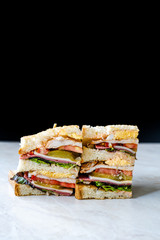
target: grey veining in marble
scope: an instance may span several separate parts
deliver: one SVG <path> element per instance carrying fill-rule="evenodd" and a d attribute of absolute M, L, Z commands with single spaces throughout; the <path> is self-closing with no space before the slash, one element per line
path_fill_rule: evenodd
<path fill-rule="evenodd" d="M 8 182 L 8 171 L 11 169 L 16 169 L 18 162 L 18 153 L 19 144 L 16 142 L 0 142 L 0 231 L 0 240 L 18 239 L 29 240 L 39 240 L 43 239 L 62 240 L 72 239 L 77 240 L 97 240 L 101 239 L 128 240 L 134 239 L 141 240 L 160 240 L 160 144 L 139 144 L 136 164 L 134 169 L 133 184 L 133 199 L 103 200 L 78 200 L 72 197 L 38 196 L 16 197 L 13 193 L 12 189 Z"/>

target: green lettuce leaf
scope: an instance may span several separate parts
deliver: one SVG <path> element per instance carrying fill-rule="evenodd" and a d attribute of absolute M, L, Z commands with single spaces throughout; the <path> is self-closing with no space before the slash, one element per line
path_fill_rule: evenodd
<path fill-rule="evenodd" d="M 26 180 L 28 179 L 26 179 L 22 176 L 18 176 L 18 173 L 12 177 L 11 180 L 15 180 L 17 183 L 22 184 L 27 184 L 30 183 Z"/>
<path fill-rule="evenodd" d="M 76 166 L 76 164 L 66 163 L 60 163 L 52 161 L 42 159 L 42 158 L 37 157 L 33 157 L 33 158 L 28 159 L 39 164 L 55 164 L 53 165 L 63 167 L 68 169 L 69 167 L 71 169 Z"/>
<path fill-rule="evenodd" d="M 116 190 L 125 191 L 131 191 L 132 190 L 132 186 L 131 185 L 117 186 L 113 186 L 105 184 L 106 183 L 96 181 L 95 184 L 97 187 L 101 187 L 102 188 L 106 191 L 118 191 Z"/>

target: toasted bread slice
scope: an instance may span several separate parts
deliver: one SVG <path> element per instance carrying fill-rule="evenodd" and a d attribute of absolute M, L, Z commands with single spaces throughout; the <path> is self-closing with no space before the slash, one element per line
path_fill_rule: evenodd
<path fill-rule="evenodd" d="M 122 191 L 115 192 L 113 191 L 107 191 L 100 189 L 99 190 L 96 186 L 84 184 L 78 183 L 80 184 L 76 184 L 75 191 L 75 196 L 78 200 L 87 199 L 98 199 L 102 200 L 106 198 L 109 199 L 127 199 L 132 197 L 132 192 Z"/>
<path fill-rule="evenodd" d="M 81 131 L 77 125 L 71 125 L 67 126 L 59 127 L 54 127 L 41 132 L 33 135 L 25 136 L 21 138 L 21 144 L 20 142 L 21 147 L 19 150 L 19 154 L 25 154 L 37 148 L 45 147 L 48 141 L 55 137 L 61 136 L 64 137 L 68 137 L 74 139 L 78 141 L 81 141 L 82 137 Z"/>

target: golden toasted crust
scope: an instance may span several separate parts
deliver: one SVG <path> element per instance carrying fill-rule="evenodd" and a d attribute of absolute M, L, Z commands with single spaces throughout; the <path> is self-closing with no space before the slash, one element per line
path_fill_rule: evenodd
<path fill-rule="evenodd" d="M 33 135 L 27 136 L 22 137 L 21 140 L 21 144 L 20 142 L 21 147 L 18 153 L 21 154 L 25 154 L 37 148 L 45 147 L 48 141 L 55 137 L 61 136 L 65 137 L 69 137 L 72 138 L 76 140 L 80 140 L 82 139 L 82 135 L 78 125 L 70 125 L 68 126 L 58 127 L 54 127 Z"/>
<path fill-rule="evenodd" d="M 8 174 L 8 178 L 9 182 L 13 188 L 14 192 L 16 196 L 20 196 L 35 195 L 45 195 L 46 193 L 39 190 L 35 188 L 36 189 L 34 189 L 28 185 L 24 184 L 19 184 L 17 183 L 13 180 L 10 179 L 15 175 L 15 172 L 10 170 Z"/>
<path fill-rule="evenodd" d="M 107 191 L 100 189 L 99 189 L 95 186 L 89 184 L 89 185 L 78 183 L 80 184 L 76 184 L 75 189 L 75 195 L 76 199 L 80 200 L 85 199 L 97 199 L 102 200 L 106 198 L 109 199 L 124 199 L 131 198 L 132 196 L 132 192 L 120 191 L 117 192 Z"/>

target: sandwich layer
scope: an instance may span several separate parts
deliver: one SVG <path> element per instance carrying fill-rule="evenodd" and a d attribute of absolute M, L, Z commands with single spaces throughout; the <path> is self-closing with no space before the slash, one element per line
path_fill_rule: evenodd
<path fill-rule="evenodd" d="M 104 161 L 107 165 L 112 166 L 134 166 L 135 161 L 135 157 L 123 152 L 115 151 L 117 152 L 109 152 L 105 150 L 94 149 L 83 147 L 82 162 L 82 163 L 96 161 Z"/>

